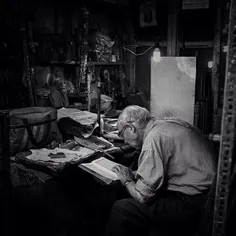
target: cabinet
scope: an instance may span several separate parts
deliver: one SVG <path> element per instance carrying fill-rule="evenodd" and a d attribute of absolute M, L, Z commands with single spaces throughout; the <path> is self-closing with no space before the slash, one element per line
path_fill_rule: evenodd
<path fill-rule="evenodd" d="M 112 97 L 114 97 L 114 93 L 120 93 L 124 98 L 125 92 L 124 77 L 119 75 L 124 75 L 125 65 L 124 61 L 122 59 L 122 50 L 120 44 L 115 44 L 109 52 L 109 57 L 106 50 L 103 55 L 106 54 L 106 57 L 102 58 L 97 55 L 102 52 L 103 48 L 101 46 L 101 51 L 97 52 L 94 45 L 98 42 L 97 39 L 91 38 L 91 35 L 89 31 L 89 25 L 91 29 L 93 26 L 88 24 L 93 21 L 92 20 L 86 7 L 82 7 L 80 12 L 82 12 L 80 20 L 79 32 L 76 30 L 74 34 L 75 41 L 70 43 L 72 30 L 68 28 L 68 35 L 66 45 L 70 45 L 68 49 L 63 48 L 63 56 L 60 61 L 51 59 L 52 60 L 44 64 L 44 66 L 50 66 L 52 71 L 58 67 L 63 68 L 66 76 L 65 77 L 71 82 L 67 82 L 69 88 L 72 88 L 68 96 L 71 105 L 80 109 L 91 110 L 91 96 L 92 88 L 97 87 L 94 83 L 102 82 L 107 89 L 105 95 Z M 112 72 L 111 79 L 116 81 L 108 81 L 106 85 L 100 75 L 104 70 Z M 112 83 L 116 85 L 115 90 L 111 85 Z M 107 62 L 100 61 L 105 58 Z M 106 36 L 104 33 L 104 38 L 106 41 Z M 112 36 L 116 38 L 113 32 Z M 116 57 L 114 58 L 115 53 L 117 53 Z M 90 32 L 98 32 L 94 30 Z M 119 46 L 119 50 L 115 49 Z M 119 61 L 115 60 L 119 57 Z M 103 92 L 103 88 L 101 88 L 101 92 Z M 58 59 L 58 56 L 53 57 Z M 96 59 L 94 56 L 96 53 Z"/>
<path fill-rule="evenodd" d="M 124 76 L 122 76 L 124 69 L 125 63 L 120 61 L 121 62 L 94 62 L 90 61 L 86 63 L 86 67 L 84 72 L 81 72 L 82 68 L 81 67 L 83 64 L 79 61 L 62 62 L 56 61 L 51 61 L 50 64 L 52 66 L 58 66 L 62 67 L 69 66 L 74 67 L 76 71 L 76 78 L 75 85 L 76 89 L 75 93 L 71 93 L 67 94 L 69 99 L 77 103 L 79 101 L 83 101 L 84 105 L 80 106 L 75 106 L 81 109 L 89 110 L 90 112 L 92 106 L 91 101 L 91 97 L 92 91 L 91 86 L 93 83 L 97 88 L 97 83 L 101 83 L 105 86 L 107 91 L 105 95 L 110 96 L 114 100 L 116 92 L 113 87 L 108 84 L 113 83 L 114 84 L 118 82 L 121 86 L 119 86 L 120 92 L 123 98 L 125 94 Z M 101 70 L 105 70 L 112 71 L 113 77 L 116 77 L 116 81 L 102 81 L 100 73 L 101 73 Z M 92 74 L 96 77 L 92 81 L 91 74 Z M 83 79 L 81 73 L 84 73 L 84 77 Z M 101 88 L 101 93 L 105 91 Z"/>

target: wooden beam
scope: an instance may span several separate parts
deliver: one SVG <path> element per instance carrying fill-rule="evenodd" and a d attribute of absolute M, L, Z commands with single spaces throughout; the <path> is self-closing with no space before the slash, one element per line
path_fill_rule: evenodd
<path fill-rule="evenodd" d="M 217 9 L 216 18 L 215 33 L 214 37 L 213 54 L 213 61 L 212 76 L 212 80 L 213 100 L 213 133 L 215 133 L 217 129 L 216 124 L 217 126 L 216 122 L 218 113 L 219 90 L 219 86 L 220 66 L 220 62 L 221 42 L 221 38 L 222 18 L 222 0 L 217 0 Z"/>
<path fill-rule="evenodd" d="M 231 0 L 229 15 L 228 45 L 228 49 L 226 61 L 225 86 L 223 109 L 221 128 L 221 136 L 220 149 L 219 153 L 217 174 L 216 191 L 214 211 L 213 220 L 213 229 L 212 236 L 223 236 L 228 234 L 226 229 L 228 216 L 229 202 L 229 195 L 234 193 L 230 191 L 232 186 L 231 172 L 232 168 L 232 164 L 234 164 L 235 156 L 236 126 L 236 87 L 235 83 L 236 65 L 235 61 L 236 53 L 236 37 L 235 33 L 236 21 L 236 0 Z"/>
<path fill-rule="evenodd" d="M 134 93 L 135 90 L 135 71 L 136 59 L 135 55 L 134 55 L 130 53 L 126 53 L 125 55 L 126 69 L 127 74 L 130 84 L 130 89 L 131 87 Z M 134 27 L 130 18 L 129 15 L 126 15 L 126 31 L 128 34 L 127 36 L 128 40 L 128 44 L 131 45 L 135 45 L 136 43 L 135 38 Z M 136 52 L 136 47 L 132 48 L 132 51 Z"/>
<path fill-rule="evenodd" d="M 212 48 L 213 46 L 213 42 L 211 41 L 186 41 L 188 42 L 184 42 L 185 49 L 186 48 Z M 156 42 L 148 41 L 140 41 L 133 47 L 142 46 L 151 46 Z M 167 42 L 165 41 L 161 41 L 160 43 L 159 41 L 159 46 L 162 47 L 167 47 Z"/>
<path fill-rule="evenodd" d="M 177 15 L 178 9 L 178 0 L 172 1 L 174 0 L 169 0 L 168 3 L 168 24 L 167 43 L 167 56 L 176 56 L 177 50 L 177 44 L 178 26 L 178 13 Z"/>

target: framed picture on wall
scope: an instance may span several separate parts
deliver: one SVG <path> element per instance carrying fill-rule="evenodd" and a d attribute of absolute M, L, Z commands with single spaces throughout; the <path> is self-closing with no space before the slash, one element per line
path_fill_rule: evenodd
<path fill-rule="evenodd" d="M 140 27 L 146 27 L 155 26 L 157 25 L 156 16 L 156 4 L 153 2 L 149 2 L 140 6 Z"/>

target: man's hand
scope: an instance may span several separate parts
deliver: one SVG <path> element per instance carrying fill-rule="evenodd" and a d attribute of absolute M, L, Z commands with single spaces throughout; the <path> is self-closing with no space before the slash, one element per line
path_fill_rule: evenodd
<path fill-rule="evenodd" d="M 112 168 L 112 172 L 113 170 L 117 175 L 123 185 L 128 181 L 130 181 L 134 180 L 134 176 L 131 170 L 132 169 L 130 169 L 127 167 L 119 165 L 116 165 L 116 166 Z"/>

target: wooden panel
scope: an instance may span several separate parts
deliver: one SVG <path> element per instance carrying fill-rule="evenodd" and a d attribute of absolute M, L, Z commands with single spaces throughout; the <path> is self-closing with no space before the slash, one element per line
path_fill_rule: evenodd
<path fill-rule="evenodd" d="M 145 54 L 141 56 L 137 56 L 136 59 L 136 63 L 135 84 L 137 89 L 143 93 L 145 101 L 145 106 L 148 110 L 150 107 L 149 103 L 150 97 L 150 80 L 151 76 L 150 69 L 150 60 L 153 53 L 153 50 L 150 50 Z M 147 47 L 138 47 L 136 51 L 136 53 L 142 53 L 149 48 L 149 46 Z"/>
<path fill-rule="evenodd" d="M 196 73 L 196 57 L 163 57 L 160 62 L 155 62 L 152 58 L 151 63 L 151 113 L 156 117 L 177 117 L 182 119 L 192 124 L 193 124 L 194 112 L 195 89 Z"/>
<path fill-rule="evenodd" d="M 168 26 L 167 45 L 167 56 L 176 56 L 176 52 L 178 55 L 177 48 L 177 44 L 178 26 L 178 16 L 177 12 L 178 2 L 177 0 L 175 1 L 169 0 L 168 13 Z"/>

